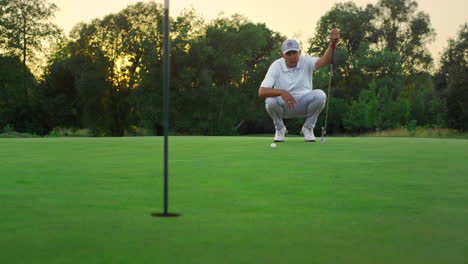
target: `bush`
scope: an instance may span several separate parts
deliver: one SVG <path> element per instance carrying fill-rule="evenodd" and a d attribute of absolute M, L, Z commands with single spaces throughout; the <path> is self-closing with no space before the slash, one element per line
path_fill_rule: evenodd
<path fill-rule="evenodd" d="M 414 136 L 416 132 L 417 125 L 417 121 L 415 120 L 411 120 L 411 122 L 410 120 L 406 126 L 407 131 L 409 132 L 411 136 Z"/>
<path fill-rule="evenodd" d="M 13 126 L 11 124 L 7 124 L 2 130 L 2 133 L 9 134 L 14 132 Z"/>

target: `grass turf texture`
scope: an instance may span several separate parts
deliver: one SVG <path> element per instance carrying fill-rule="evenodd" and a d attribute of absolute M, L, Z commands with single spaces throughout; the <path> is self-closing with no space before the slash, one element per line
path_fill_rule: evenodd
<path fill-rule="evenodd" d="M 290 138 L 275 149 L 270 148 L 271 137 L 170 137 L 170 212 L 183 214 L 176 218 L 157 218 L 149 215 L 162 211 L 162 159 L 163 139 L 159 137 L 137 138 L 63 138 L 41 139 L 0 139 L 0 235 L 0 263 L 270 263 L 466 263 L 468 243 L 468 140 L 405 138 L 327 138 L 326 144 L 304 143 L 301 138 Z"/>

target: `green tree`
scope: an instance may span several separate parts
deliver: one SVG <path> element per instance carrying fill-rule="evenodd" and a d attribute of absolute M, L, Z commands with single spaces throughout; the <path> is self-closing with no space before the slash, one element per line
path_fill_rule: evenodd
<path fill-rule="evenodd" d="M 96 19 L 88 24 L 79 24 L 72 31 L 70 44 L 66 47 L 70 50 L 67 55 L 71 62 L 75 77 L 77 93 L 80 98 L 80 106 L 83 125 L 93 128 L 97 135 L 105 135 L 120 136 L 124 135 L 126 129 L 137 122 L 135 115 L 136 110 L 132 103 L 132 94 L 144 83 L 142 77 L 153 68 L 160 68 L 162 51 L 162 5 L 154 2 L 143 3 L 141 2 L 130 6 L 115 14 L 111 14 L 101 19 Z"/>
<path fill-rule="evenodd" d="M 55 57 L 50 59 L 53 61 L 46 69 L 41 84 L 40 83 L 39 95 L 43 108 L 47 114 L 50 126 L 56 128 L 81 128 L 80 114 L 82 111 L 77 86 L 77 71 L 73 67 L 74 64 L 72 59 L 66 57 L 58 57 L 64 54 L 55 54 Z"/>
<path fill-rule="evenodd" d="M 373 89 L 369 90 L 366 89 L 361 91 L 361 94 L 357 100 L 353 100 L 350 105 L 347 111 L 343 117 L 343 122 L 344 126 L 348 132 L 358 132 L 360 133 L 368 131 L 372 128 L 374 128 L 376 119 L 375 115 L 377 110 L 377 100 L 375 92 Z"/>
<path fill-rule="evenodd" d="M 330 31 L 334 28 L 339 28 L 341 37 L 340 46 L 347 50 L 347 54 L 351 55 L 358 50 L 362 42 L 376 43 L 377 41 L 376 29 L 373 23 L 370 22 L 375 18 L 376 9 L 370 4 L 363 8 L 359 7 L 353 2 L 347 2 L 343 3 L 337 3 L 323 16 L 322 16 L 317 24 L 316 31 L 313 38 L 309 40 L 310 44 L 309 53 L 320 57 L 326 50 L 328 48 Z"/>
<path fill-rule="evenodd" d="M 258 87 L 272 61 L 279 57 L 279 46 L 283 38 L 270 30 L 263 24 L 254 24 L 238 14 L 228 18 L 219 17 L 206 26 L 204 34 L 191 42 L 189 52 L 183 65 L 178 68 L 183 74 L 179 87 L 185 90 L 178 93 L 180 99 L 175 112 L 178 122 L 178 129 L 182 132 L 191 131 L 198 134 L 211 135 L 222 135 L 235 134 L 237 124 L 242 120 L 250 120 L 260 118 L 258 112 L 265 107 L 263 103 L 258 97 Z"/>
<path fill-rule="evenodd" d="M 61 34 L 61 30 L 54 24 L 50 20 L 54 15 L 58 8 L 55 4 L 50 3 L 45 0 L 9 0 L 7 1 L 0 1 L 0 32 L 1 34 L 0 49 L 10 54 L 17 56 L 21 56 L 23 64 L 30 66 L 37 54 L 43 52 L 44 40 L 52 41 Z M 26 86 L 27 71 L 23 71 L 23 88 L 24 96 L 27 98 L 29 94 L 28 88 Z"/>
<path fill-rule="evenodd" d="M 438 94 L 445 98 L 447 107 L 447 125 L 452 128 L 468 130 L 468 56 L 468 23 L 465 23 L 461 28 L 456 39 L 450 39 L 448 42 L 448 46 L 443 53 L 440 62 L 440 68 L 437 72 L 435 77 Z"/>
<path fill-rule="evenodd" d="M 162 6 L 154 2 L 132 4 L 116 14 L 111 14 L 101 19 L 96 19 L 86 24 L 78 24 L 72 31 L 70 41 L 59 49 L 51 58 L 43 86 L 52 99 L 48 100 L 49 109 L 64 109 L 52 119 L 64 125 L 76 124 L 90 128 L 95 135 L 123 136 L 129 128 L 139 125 L 150 128 L 157 134 L 161 132 L 162 90 L 162 23 L 163 13 Z M 196 16 L 194 10 L 184 10 L 179 17 L 171 20 L 171 119 L 178 119 L 177 112 L 180 99 L 179 94 L 183 93 L 185 88 L 181 82 L 189 74 L 182 69 L 190 46 L 190 42 L 202 34 L 202 20 Z"/>
<path fill-rule="evenodd" d="M 432 66 L 432 58 L 426 46 L 430 42 L 434 39 L 435 35 L 434 29 L 430 26 L 430 19 L 429 15 L 421 11 L 416 13 L 418 5 L 416 1 L 412 0 L 380 0 L 376 5 L 377 11 L 374 22 L 378 29 L 379 43 L 391 51 L 400 54 L 402 64 L 407 72 L 411 73 L 424 71 Z"/>
<path fill-rule="evenodd" d="M 404 97 L 400 96 L 393 98 L 392 89 L 388 89 L 388 85 L 391 85 L 385 80 L 371 81 L 368 89 L 362 90 L 358 99 L 351 101 L 348 111 L 343 116 L 343 122 L 344 126 L 348 131 L 360 133 L 370 131 L 374 129 L 391 129 L 399 127 L 407 123 L 409 115 L 410 108 L 408 100 Z"/>
<path fill-rule="evenodd" d="M 35 80 L 28 69 L 21 69 L 24 67 L 19 58 L 14 56 L 8 56 L 0 55 L 0 127 L 4 127 L 8 124 L 12 125 L 17 131 L 20 126 L 17 116 L 18 111 L 25 108 L 27 105 L 24 95 L 19 88 L 22 87 L 23 81 L 23 76 L 22 71 L 29 72 L 28 85 L 34 85 Z M 23 71 L 13 70 L 13 69 L 20 69 Z"/>
<path fill-rule="evenodd" d="M 374 128 L 392 128 L 406 123 L 409 117 L 408 111 L 413 116 L 418 116 L 418 121 L 427 122 L 435 119 L 440 120 L 440 116 L 436 118 L 431 110 L 434 105 L 444 105 L 432 94 L 430 76 L 425 71 L 430 68 L 432 60 L 425 46 L 434 37 L 434 31 L 431 27 L 429 16 L 422 12 L 417 12 L 417 3 L 410 0 L 381 0 L 375 5 L 370 4 L 365 7 L 359 7 L 352 2 L 340 3 L 335 5 L 319 20 L 316 33 L 310 41 L 311 45 L 309 52 L 317 56 L 321 56 L 328 46 L 328 36 L 331 28 L 338 28 L 341 32 L 342 41 L 335 52 L 335 70 L 332 83 L 332 98 L 343 98 L 348 107 L 346 109 L 352 113 L 334 116 L 343 122 L 343 126 L 335 125 L 347 129 L 351 129 L 355 132 L 360 132 Z M 383 106 L 377 108 L 379 112 L 368 121 L 364 115 L 359 121 L 359 114 L 370 116 L 367 105 L 368 98 L 359 98 L 369 94 L 367 90 L 374 86 L 375 96 Z M 321 70 L 314 75 L 314 88 L 326 90 L 328 85 L 328 68 Z M 396 112 L 397 108 L 401 110 L 401 114 Z M 351 120 L 357 122 L 353 126 Z"/>
<path fill-rule="evenodd" d="M 19 57 L 15 56 L 8 56 L 0 55 L 0 127 L 2 128 L 9 124 L 15 131 L 22 132 L 28 132 L 43 135 L 47 134 L 51 129 L 47 124 L 46 113 L 42 110 L 40 100 L 37 94 L 37 82 L 35 78 L 28 68 L 24 66 Z M 22 84 L 32 88 L 31 100 L 27 100 L 21 90 Z M 26 79 L 24 79 L 24 72 L 26 72 Z"/>
<path fill-rule="evenodd" d="M 308 52 L 314 56 L 322 56 L 329 44 L 329 35 L 332 28 L 339 28 L 341 37 L 340 43 L 335 51 L 335 71 L 333 75 L 333 96 L 343 98 L 348 101 L 360 95 L 360 89 L 367 87 L 367 83 L 363 83 L 359 80 L 352 77 L 353 73 L 356 69 L 355 63 L 359 59 L 364 49 L 368 51 L 371 43 L 377 43 L 376 27 L 371 22 L 375 16 L 375 9 L 372 5 L 368 5 L 364 8 L 358 7 L 354 2 L 336 3 L 325 15 L 321 17 L 317 24 L 315 36 L 309 40 L 310 46 Z M 314 88 L 324 90 L 328 85 L 328 67 L 327 67 L 314 74 Z"/>
<path fill-rule="evenodd" d="M 446 108 L 445 99 L 434 91 L 434 77 L 429 73 L 423 72 L 409 75 L 405 82 L 404 90 L 402 91 L 403 95 L 410 101 L 411 109 L 409 120 L 416 120 L 418 124 L 432 126 L 442 127 L 446 126 Z"/>

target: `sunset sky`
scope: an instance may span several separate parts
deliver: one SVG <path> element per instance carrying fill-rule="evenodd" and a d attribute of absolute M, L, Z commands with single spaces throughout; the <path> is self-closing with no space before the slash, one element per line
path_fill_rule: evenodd
<path fill-rule="evenodd" d="M 298 38 L 305 43 L 303 49 L 307 49 L 308 45 L 304 42 L 314 34 L 316 25 L 319 19 L 336 3 L 348 1 L 328 0 L 295 0 L 291 1 L 279 0 L 173 0 L 169 2 L 171 16 L 177 16 L 182 9 L 193 7 L 199 15 L 205 17 L 208 21 L 217 17 L 222 11 L 226 17 L 236 13 L 243 15 L 253 22 L 264 23 L 271 29 L 279 32 L 288 37 Z M 437 62 L 443 49 L 447 45 L 448 38 L 455 38 L 458 31 L 463 23 L 468 23 L 468 0 L 418 0 L 418 11 L 424 11 L 430 15 L 431 23 L 437 34 L 435 41 L 428 46 Z M 50 2 L 56 3 L 60 10 L 56 13 L 55 22 L 68 34 L 74 25 L 80 22 L 88 22 L 95 18 L 101 18 L 108 14 L 117 12 L 129 5 L 142 0 L 50 0 Z M 357 5 L 363 7 L 369 3 L 375 4 L 379 0 L 353 0 Z M 164 0 L 158 0 L 155 2 L 164 3 Z"/>

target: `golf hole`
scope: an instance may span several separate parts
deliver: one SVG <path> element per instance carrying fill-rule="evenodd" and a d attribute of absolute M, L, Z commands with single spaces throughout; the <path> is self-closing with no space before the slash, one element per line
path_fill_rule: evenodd
<path fill-rule="evenodd" d="M 182 215 L 175 213 L 166 213 L 168 214 L 160 213 L 152 213 L 154 214 L 150 214 L 154 217 L 168 217 L 166 218 L 173 217 L 178 217 Z"/>

